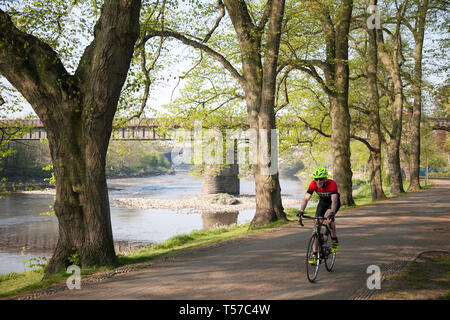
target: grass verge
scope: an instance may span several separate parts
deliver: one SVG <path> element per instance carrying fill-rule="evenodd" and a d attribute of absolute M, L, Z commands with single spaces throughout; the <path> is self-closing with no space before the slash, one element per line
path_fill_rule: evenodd
<path fill-rule="evenodd" d="M 450 300 L 450 252 L 441 252 L 435 251 L 433 252 L 425 252 L 419 255 L 414 261 L 410 263 L 408 267 L 396 273 L 383 281 L 380 292 L 371 299 L 382 300 Z"/>
<path fill-rule="evenodd" d="M 234 238 L 267 229 L 278 227 L 286 223 L 284 222 L 274 222 L 265 226 L 249 229 L 249 223 L 241 225 L 236 225 L 226 228 L 220 228 L 212 230 L 197 230 L 187 234 L 183 234 L 175 236 L 162 243 L 157 244 L 151 247 L 127 253 L 126 255 L 118 254 L 118 259 L 119 267 L 148 261 L 173 253 Z M 43 270 L 33 270 L 22 273 L 11 273 L 4 275 L 0 275 L 0 299 L 11 297 L 23 293 L 45 288 L 58 283 L 65 284 L 63 283 L 70 275 L 62 271 L 43 281 Z M 356 205 L 351 208 L 372 204 L 370 189 L 370 185 L 364 185 L 354 197 Z M 113 267 L 108 268 L 102 267 L 103 268 L 82 269 L 82 276 L 91 275 L 95 273 L 107 271 L 113 269 Z M 285 211 L 287 216 L 288 222 L 296 221 L 296 215 L 299 211 L 298 208 L 287 208 Z M 305 211 L 306 215 L 315 215 L 315 205 L 310 205 Z M 345 210 L 351 207 L 343 207 L 339 210 Z M 432 187 L 430 183 L 425 189 Z M 387 189 L 385 194 L 389 194 L 389 189 Z M 405 182 L 405 190 L 407 186 Z"/>

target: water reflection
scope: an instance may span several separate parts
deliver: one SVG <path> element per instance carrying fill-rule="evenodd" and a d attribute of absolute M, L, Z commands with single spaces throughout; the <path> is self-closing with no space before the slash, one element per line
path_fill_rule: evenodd
<path fill-rule="evenodd" d="M 234 225 L 238 223 L 238 219 L 239 211 L 235 211 L 233 212 L 208 212 L 202 213 L 203 229 L 208 230 L 224 227 L 228 227 Z"/>

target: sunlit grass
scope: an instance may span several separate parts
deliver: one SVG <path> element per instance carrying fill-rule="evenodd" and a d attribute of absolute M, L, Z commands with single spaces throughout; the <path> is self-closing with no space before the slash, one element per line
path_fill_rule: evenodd
<path fill-rule="evenodd" d="M 372 200 L 370 184 L 364 184 L 353 196 L 356 205 L 352 207 L 357 207 L 370 204 L 377 202 Z M 384 192 L 387 198 L 388 199 L 406 195 L 418 191 L 404 191 L 406 192 L 401 194 L 395 195 L 390 195 L 390 186 L 386 186 L 388 187 L 383 187 Z M 428 185 L 425 185 L 425 182 L 421 181 L 420 184 L 422 188 L 421 190 L 425 190 L 430 188 L 434 186 L 434 183 L 428 183 Z M 403 186 L 404 190 L 408 190 L 407 189 L 409 185 L 409 181 L 404 181 Z"/>

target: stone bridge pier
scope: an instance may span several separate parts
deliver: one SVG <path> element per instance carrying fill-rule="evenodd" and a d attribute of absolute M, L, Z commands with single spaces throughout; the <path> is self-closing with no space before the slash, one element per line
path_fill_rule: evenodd
<path fill-rule="evenodd" d="M 206 194 L 227 193 L 233 195 L 239 195 L 240 191 L 240 181 L 238 177 L 239 169 L 238 164 L 230 164 L 226 165 L 210 165 L 206 166 L 203 174 L 202 193 Z"/>

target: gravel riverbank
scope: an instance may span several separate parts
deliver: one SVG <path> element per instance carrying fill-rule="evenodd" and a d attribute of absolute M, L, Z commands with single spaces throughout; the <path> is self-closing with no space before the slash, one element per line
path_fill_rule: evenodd
<path fill-rule="evenodd" d="M 256 209 L 255 195 L 249 194 L 241 194 L 230 199 L 226 199 L 225 203 L 221 202 L 217 202 L 216 195 L 202 195 L 186 196 L 180 199 L 139 198 L 118 198 L 112 199 L 111 204 L 112 206 L 120 208 L 143 209 L 170 209 L 187 211 L 183 213 L 193 213 L 214 212 L 219 213 L 234 212 L 244 210 Z M 299 207 L 301 203 L 300 199 L 295 199 L 291 197 L 282 197 L 282 203 L 284 208 L 295 207 Z M 35 194 L 55 194 L 55 189 L 42 189 L 44 190 L 23 191 L 19 191 L 19 193 Z"/>
<path fill-rule="evenodd" d="M 180 199 L 165 199 L 143 198 L 121 198 L 113 199 L 113 203 L 114 207 L 148 209 L 156 209 L 161 208 L 179 210 L 191 209 L 186 213 L 217 212 L 234 212 L 244 210 L 248 210 L 256 208 L 255 195 L 249 195 L 243 194 L 235 197 L 231 204 L 227 203 L 221 203 L 212 195 L 203 195 L 187 196 Z M 287 197 L 283 197 L 282 201 L 284 208 L 293 207 L 300 207 L 300 200 Z"/>

